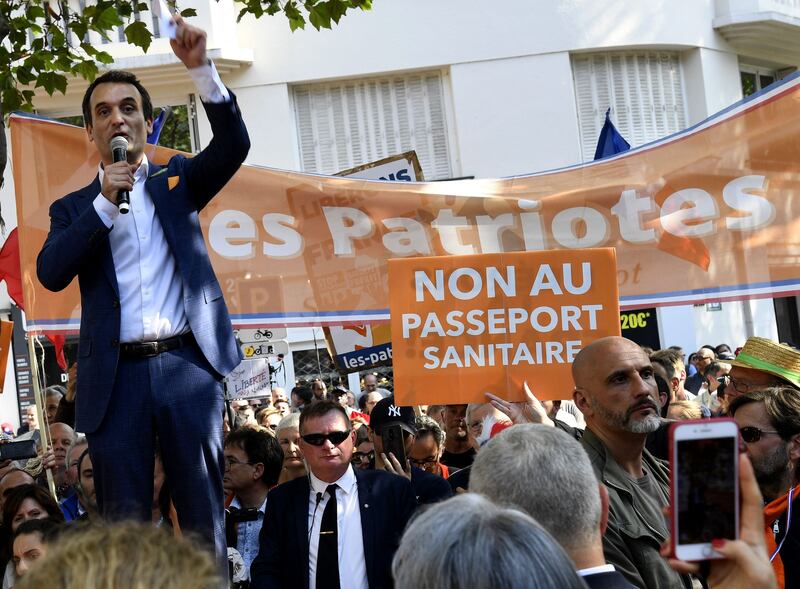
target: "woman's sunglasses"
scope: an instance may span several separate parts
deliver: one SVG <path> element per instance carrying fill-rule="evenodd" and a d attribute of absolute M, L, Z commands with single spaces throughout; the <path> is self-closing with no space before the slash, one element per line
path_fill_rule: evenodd
<path fill-rule="evenodd" d="M 345 431 L 335 431 L 327 433 L 328 434 L 318 433 L 306 434 L 301 436 L 304 441 L 309 444 L 315 446 L 322 446 L 328 439 L 335 446 L 339 445 L 347 439 L 351 432 L 349 429 Z"/>

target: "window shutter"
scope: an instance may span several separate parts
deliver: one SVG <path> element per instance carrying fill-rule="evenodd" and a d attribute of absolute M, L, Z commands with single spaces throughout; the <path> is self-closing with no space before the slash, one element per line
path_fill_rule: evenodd
<path fill-rule="evenodd" d="M 294 104 L 301 164 L 304 171 L 329 174 L 411 150 L 416 151 L 427 180 L 452 177 L 447 130 L 442 77 L 438 71 L 426 73 L 293 86 Z"/>
<path fill-rule="evenodd" d="M 625 139 L 634 147 L 656 140 L 681 130 L 687 125 L 679 58 L 676 52 L 649 52 L 643 51 L 576 55 L 571 58 L 581 138 L 583 161 L 589 161 L 593 159 L 606 111 L 610 106 L 614 124 Z"/>

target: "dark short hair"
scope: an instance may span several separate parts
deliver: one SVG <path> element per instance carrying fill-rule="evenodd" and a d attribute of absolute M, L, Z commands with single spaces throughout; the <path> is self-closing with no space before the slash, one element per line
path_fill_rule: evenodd
<path fill-rule="evenodd" d="M 82 108 L 85 126 L 92 123 L 91 96 L 96 87 L 105 83 L 118 83 L 129 84 L 135 87 L 141 95 L 142 103 L 142 109 L 145 120 L 150 120 L 153 116 L 153 108 L 151 99 L 148 92 L 134 74 L 123 70 L 111 70 L 94 79 L 85 92 L 82 103 Z"/>
<path fill-rule="evenodd" d="M 8 490 L 3 505 L 3 523 L 10 530 L 12 526 L 12 521 L 14 516 L 19 509 L 22 503 L 27 499 L 32 499 L 41 505 L 47 514 L 49 518 L 57 522 L 63 522 L 64 518 L 63 514 L 59 506 L 49 493 L 42 488 L 34 484 L 25 484 Z"/>
<path fill-rule="evenodd" d="M 347 411 L 339 404 L 333 401 L 327 400 L 321 400 L 313 404 L 308 405 L 301 411 L 299 421 L 299 429 L 301 436 L 304 430 L 303 426 L 307 420 L 324 416 L 332 412 L 337 412 L 344 418 L 347 429 L 351 428 L 350 420 Z"/>
<path fill-rule="evenodd" d="M 270 488 L 276 485 L 280 475 L 284 457 L 283 451 L 275 436 L 262 431 L 251 428 L 242 428 L 230 432 L 225 440 L 225 447 L 235 446 L 245 452 L 250 462 L 263 464 L 264 470 L 261 480 Z"/>
<path fill-rule="evenodd" d="M 727 344 L 723 343 L 718 345 L 714 348 L 716 354 L 718 355 L 724 353 L 730 353 L 731 349 Z"/>
<path fill-rule="evenodd" d="M 735 397 L 730 403 L 729 413 L 732 418 L 738 409 L 746 405 L 759 402 L 763 403 L 770 423 L 784 441 L 788 441 L 792 437 L 800 433 L 800 396 L 797 389 L 788 386 L 775 386 L 766 388 Z"/>
<path fill-rule="evenodd" d="M 48 543 L 55 540 L 64 527 L 61 523 L 48 518 L 49 519 L 37 519 L 27 520 L 20 524 L 13 536 L 14 540 L 21 535 L 38 533 L 41 537 L 43 543 Z"/>
<path fill-rule="evenodd" d="M 297 386 L 292 389 L 291 394 L 297 396 L 301 400 L 304 405 L 309 404 L 313 398 L 313 394 L 309 387 L 302 386 Z"/>
<path fill-rule="evenodd" d="M 654 378 L 657 385 L 657 389 L 659 393 L 666 393 L 666 400 L 664 404 L 661 408 L 661 416 L 666 417 L 668 412 L 671 396 L 671 390 L 669 385 L 659 374 L 653 374 Z"/>
<path fill-rule="evenodd" d="M 712 376 L 716 377 L 717 374 L 722 368 L 719 362 L 713 361 L 706 367 L 703 373 L 703 377 L 706 378 Z"/>

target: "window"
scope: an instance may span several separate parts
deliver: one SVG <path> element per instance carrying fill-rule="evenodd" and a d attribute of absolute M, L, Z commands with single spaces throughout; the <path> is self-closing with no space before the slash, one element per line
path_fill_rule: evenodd
<path fill-rule="evenodd" d="M 452 176 L 445 111 L 445 103 L 442 76 L 438 71 L 398 76 L 363 79 L 297 86 L 293 87 L 293 95 L 302 169 L 307 172 L 329 174 L 415 149 L 426 180 L 444 179 Z"/>
<path fill-rule="evenodd" d="M 572 56 L 572 66 L 581 138 L 581 149 L 584 162 L 593 159 L 607 109 L 611 108 L 612 120 L 619 131 L 632 147 L 644 144 L 681 130 L 686 127 L 686 116 L 679 56 L 673 52 L 637 51 Z"/>
<path fill-rule="evenodd" d="M 767 87 L 778 79 L 777 73 L 774 70 L 741 64 L 740 67 L 740 76 L 743 96 L 749 96 Z"/>

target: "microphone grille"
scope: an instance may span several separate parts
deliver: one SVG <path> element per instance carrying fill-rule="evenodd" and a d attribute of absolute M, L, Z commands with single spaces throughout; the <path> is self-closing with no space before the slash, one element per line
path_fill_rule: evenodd
<path fill-rule="evenodd" d="M 110 146 L 112 150 L 121 149 L 127 150 L 128 146 L 128 142 L 126 138 L 122 136 L 115 136 L 111 141 Z"/>

